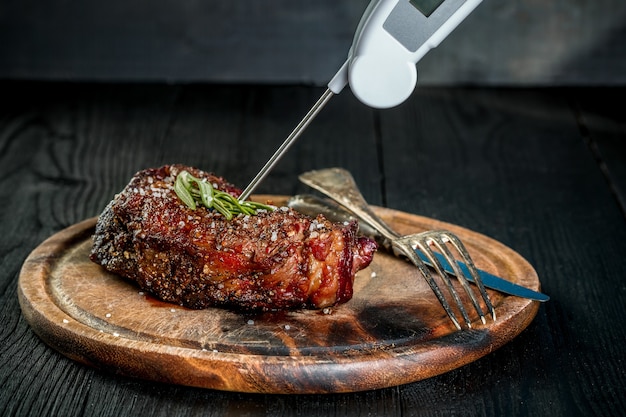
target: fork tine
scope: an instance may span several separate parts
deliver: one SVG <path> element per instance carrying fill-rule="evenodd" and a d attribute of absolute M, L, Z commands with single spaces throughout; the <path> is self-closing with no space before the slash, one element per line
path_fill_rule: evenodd
<path fill-rule="evenodd" d="M 421 274 L 428 284 L 447 314 L 458 330 L 462 330 L 462 327 L 454 312 L 432 275 L 428 268 L 415 252 L 409 242 L 403 238 L 399 238 L 392 243 L 394 250 L 410 259 L 413 264 L 417 267 Z M 456 301 L 462 312 L 464 311 L 462 304 L 457 299 Z M 464 318 L 469 325 L 469 321 L 464 313 Z M 441 276 L 447 276 L 445 273 Z"/>
<path fill-rule="evenodd" d="M 457 236 L 446 231 L 439 231 L 441 236 L 445 236 L 461 256 L 470 274 L 478 288 L 482 298 L 494 321 L 496 320 L 496 314 L 495 309 L 487 293 L 479 273 L 472 259 L 464 245 Z M 454 261 L 453 264 L 454 269 L 457 276 L 462 275 L 464 278 L 464 275 L 460 269 L 458 262 Z M 467 280 L 463 279 L 468 287 Z"/>
<path fill-rule="evenodd" d="M 486 323 L 485 313 L 469 283 L 466 274 L 471 276 L 478 288 L 482 298 L 494 321 L 496 317 L 495 309 L 486 291 L 479 274 L 468 251 L 456 235 L 444 230 L 434 230 L 411 235 L 407 235 L 396 239 L 394 247 L 402 249 L 402 253 L 410 259 L 417 266 L 453 322 L 460 330 L 460 325 L 449 305 L 443 296 L 437 284 L 424 263 L 426 259 L 422 260 L 413 249 L 417 249 L 427 258 L 427 262 L 431 265 L 443 280 L 447 288 L 463 318 L 467 327 L 472 328 L 471 321 L 463 303 L 453 285 L 450 276 L 451 271 L 457 278 L 470 300 L 482 323 Z M 461 269 L 461 265 L 448 246 L 452 245 L 465 264 L 465 272 Z M 448 269 L 442 265 L 441 256 L 452 270 Z M 433 251 L 432 246 L 436 249 L 438 254 Z"/>
<path fill-rule="evenodd" d="M 446 243 L 451 241 L 450 237 L 444 232 L 435 231 L 421 234 L 419 239 L 420 247 L 429 257 L 432 262 L 436 262 L 436 268 L 439 274 L 446 277 L 444 278 L 450 292 L 457 301 L 459 307 L 462 312 L 464 317 L 468 322 L 468 327 L 471 327 L 470 321 L 464 308 L 462 308 L 463 304 L 460 300 L 456 291 L 452 285 L 450 278 L 445 272 L 443 267 L 432 251 L 431 246 L 434 246 L 443 256 L 447 262 L 452 268 L 458 280 L 471 301 L 483 324 L 486 323 L 485 315 L 474 293 L 470 287 L 468 282 L 461 270 L 454 256 Z"/>
<path fill-rule="evenodd" d="M 446 259 L 446 260 L 453 270 L 455 275 L 470 298 L 483 323 L 486 323 L 484 314 L 466 278 L 466 273 L 470 274 L 478 288 L 482 298 L 493 319 L 496 320 L 496 316 L 495 309 L 492 304 L 472 259 L 464 245 L 456 235 L 444 230 L 435 230 L 421 233 L 423 239 L 430 239 L 435 245 Z M 445 243 L 449 243 L 453 246 L 464 262 L 466 267 L 465 273 L 461 270 L 460 265 Z"/>
<path fill-rule="evenodd" d="M 431 243 L 434 244 L 450 265 L 450 259 L 454 260 L 449 250 L 439 236 L 435 235 L 419 235 L 415 238 L 411 239 L 412 246 L 417 246 L 427 257 L 439 275 L 443 280 L 449 292 L 453 298 L 468 328 L 472 327 L 470 318 L 465 307 L 452 283 L 450 276 L 446 273 L 440 260 L 435 256 L 431 247 Z M 484 323 L 484 315 L 473 293 L 464 285 L 463 287 L 470 296 L 473 305 Z M 463 283 L 464 277 L 458 280 Z"/>

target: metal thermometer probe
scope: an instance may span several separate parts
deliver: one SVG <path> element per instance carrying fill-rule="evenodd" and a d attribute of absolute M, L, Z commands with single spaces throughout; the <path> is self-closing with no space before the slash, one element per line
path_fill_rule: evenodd
<path fill-rule="evenodd" d="M 346 85 L 350 85 L 351 91 L 362 102 L 371 107 L 380 109 L 393 107 L 402 103 L 412 94 L 417 82 L 417 73 L 416 64 L 429 50 L 435 47 L 444 39 L 480 4 L 482 0 L 372 0 L 367 7 L 359 23 L 346 61 L 328 84 L 328 88 L 245 189 L 239 197 L 241 201 L 247 199 L 285 153 L 327 103 L 333 95 L 340 93 Z"/>

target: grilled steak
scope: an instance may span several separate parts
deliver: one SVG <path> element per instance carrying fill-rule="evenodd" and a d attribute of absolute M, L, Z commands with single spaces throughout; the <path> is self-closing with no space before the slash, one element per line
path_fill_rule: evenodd
<path fill-rule="evenodd" d="M 193 168 L 180 165 L 170 165 L 138 172 L 123 191 L 110 202 L 98 219 L 90 258 L 107 270 L 136 282 L 140 288 L 162 300 L 195 309 L 217 306 L 246 310 L 269 310 L 307 308 L 323 308 L 347 301 L 352 297 L 354 275 L 371 262 L 376 246 L 372 240 L 357 236 L 357 222 L 341 225 L 331 223 L 322 216 L 313 219 L 285 207 L 252 215 L 240 215 L 230 220 L 215 211 L 202 207 L 192 210 L 178 198 L 173 189 L 176 175 L 184 169 L 197 178 L 207 179 L 216 188 L 238 197 L 240 190 L 220 177 Z"/>

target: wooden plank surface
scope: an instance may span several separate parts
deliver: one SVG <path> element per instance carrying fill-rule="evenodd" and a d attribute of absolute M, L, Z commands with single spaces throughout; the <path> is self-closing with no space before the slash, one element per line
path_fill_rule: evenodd
<path fill-rule="evenodd" d="M 581 133 L 585 139 L 610 188 L 622 209 L 626 214 L 626 142 L 623 138 L 626 134 L 626 123 L 621 106 L 616 104 L 621 100 L 620 89 L 591 89 L 584 92 L 584 100 L 580 99 L 581 93 L 573 93 L 571 99 L 578 117 Z"/>
<path fill-rule="evenodd" d="M 306 169 L 340 165 L 352 171 L 369 202 L 444 220 L 481 232 L 512 247 L 533 264 L 551 301 L 541 307 L 535 320 L 518 338 L 495 352 L 458 370 L 414 384 L 355 394 L 296 396 L 273 396 L 226 393 L 139 381 L 93 370 L 62 357 L 37 339 L 21 315 L 16 294 L 18 272 L 27 254 L 53 232 L 97 214 L 139 168 L 167 162 L 186 162 L 206 169 L 213 166 L 235 182 L 247 182 L 322 91 L 300 87 L 242 86 L 112 85 L 3 83 L 0 107 L 0 266 L 0 346 L 0 415 L 119 416 L 123 415 L 380 416 L 461 414 L 466 415 L 559 415 L 619 415 L 625 407 L 626 383 L 623 371 L 625 327 L 618 319 L 626 300 L 623 283 L 626 232 L 623 211 L 609 184 L 620 184 L 616 173 L 607 177 L 588 145 L 588 134 L 604 149 L 603 134 L 619 144 L 624 117 L 597 102 L 603 97 L 584 90 L 421 89 L 402 107 L 386 111 L 372 111 L 357 103 L 348 92 L 336 97 L 265 182 L 262 191 L 284 195 L 303 190 L 294 177 Z M 610 172 L 617 172 L 621 146 L 601 154 Z"/>

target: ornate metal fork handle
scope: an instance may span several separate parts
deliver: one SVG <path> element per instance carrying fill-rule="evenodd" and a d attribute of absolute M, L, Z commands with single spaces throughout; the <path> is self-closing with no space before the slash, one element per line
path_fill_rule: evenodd
<path fill-rule="evenodd" d="M 386 248 L 409 259 L 418 269 L 436 296 L 449 317 L 458 329 L 462 329 L 461 324 L 426 264 L 415 250 L 419 251 L 442 279 L 462 316 L 466 327 L 471 328 L 471 321 L 462 301 L 454 288 L 441 258 L 454 273 L 483 323 L 486 323 L 485 314 L 467 280 L 448 244 L 451 245 L 466 265 L 465 272 L 469 272 L 480 293 L 486 307 L 494 320 L 496 319 L 495 311 L 472 259 L 461 241 L 451 232 L 440 230 L 402 236 L 392 229 L 373 212 L 360 192 L 352 176 L 348 171 L 338 168 L 331 168 L 304 173 L 299 177 L 302 182 L 326 195 L 350 211 L 361 220 L 376 230 L 383 236 L 382 243 Z"/>

